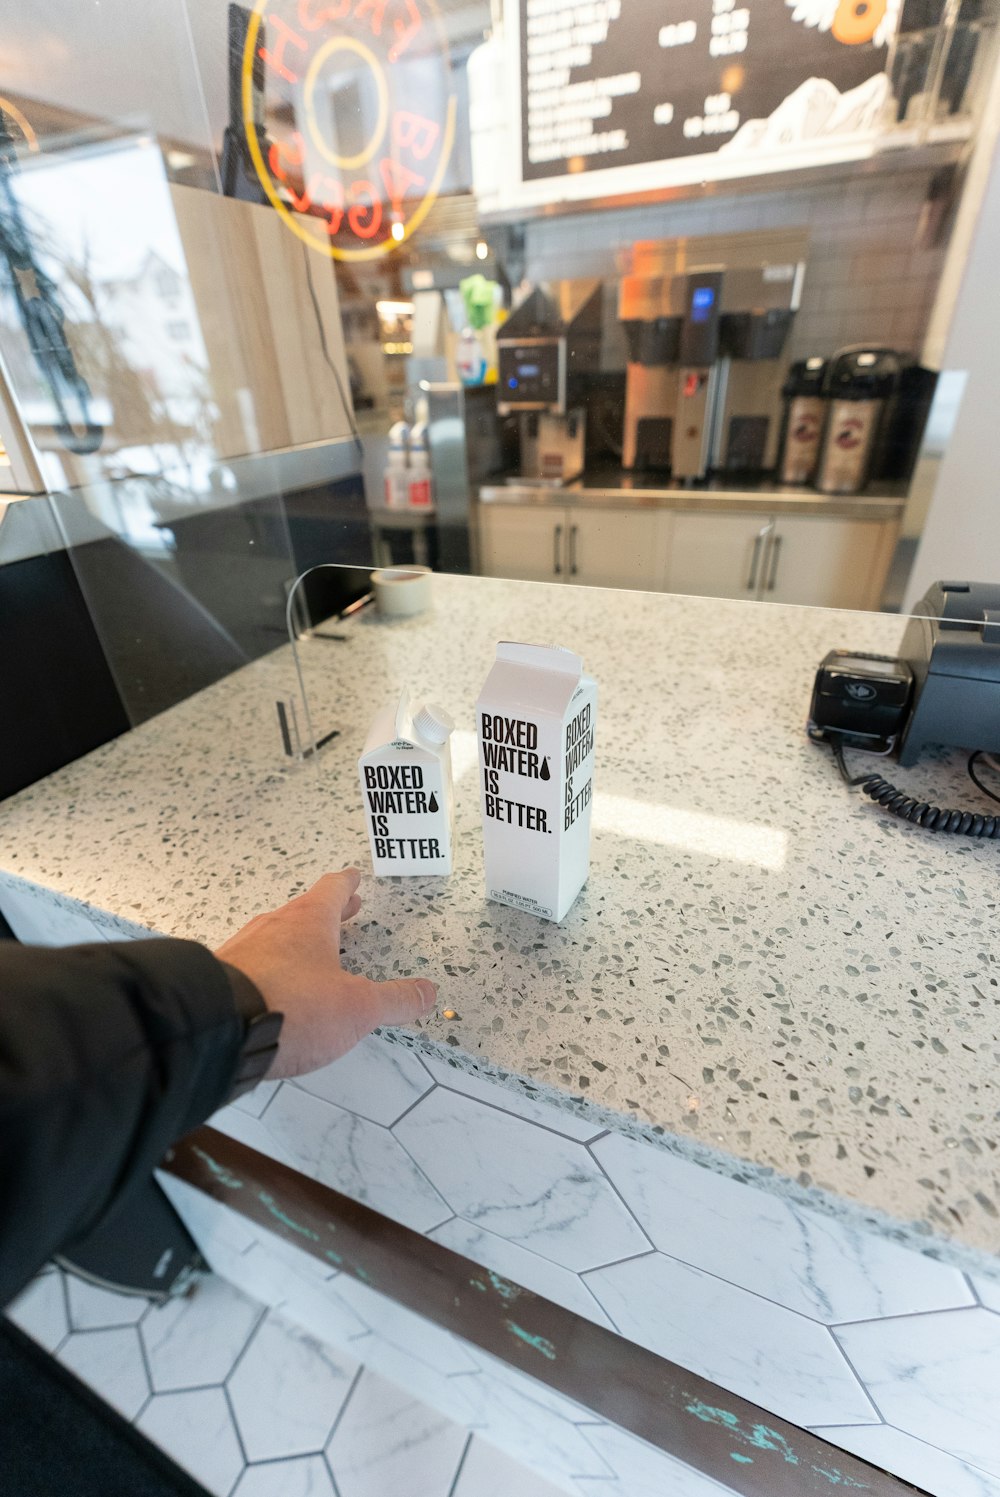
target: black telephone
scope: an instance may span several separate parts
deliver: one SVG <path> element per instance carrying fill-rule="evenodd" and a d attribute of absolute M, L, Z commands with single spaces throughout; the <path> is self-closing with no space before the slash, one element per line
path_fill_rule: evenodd
<path fill-rule="evenodd" d="M 1000 796 L 982 783 L 975 770 L 980 761 L 1000 772 L 1000 764 L 989 757 L 1000 752 L 1000 584 L 941 582 L 931 586 L 905 631 L 900 659 L 836 649 L 822 661 L 815 680 L 807 729 L 813 740 L 829 742 L 845 782 L 858 787 L 889 812 L 930 830 L 1000 839 L 1000 816 L 940 808 L 912 797 L 875 772 L 851 777 L 844 757 L 845 749 L 859 749 L 884 755 L 896 753 L 902 766 L 913 765 L 929 743 L 972 749 L 967 769 L 974 783 L 988 798 L 1000 802 Z"/>

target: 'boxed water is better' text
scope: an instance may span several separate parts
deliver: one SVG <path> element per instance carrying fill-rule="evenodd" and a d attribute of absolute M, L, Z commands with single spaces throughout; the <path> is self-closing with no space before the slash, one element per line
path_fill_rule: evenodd
<path fill-rule="evenodd" d="M 453 865 L 454 816 L 450 737 L 455 725 L 448 713 L 435 704 L 426 704 L 412 714 L 405 690 L 394 704 L 383 709 L 374 720 L 359 761 L 359 773 L 375 876 L 451 874 Z"/>
<path fill-rule="evenodd" d="M 502 642 L 476 705 L 487 897 L 554 921 L 563 920 L 588 876 L 597 698 L 596 681 L 584 674 L 581 656 L 562 648 Z"/>

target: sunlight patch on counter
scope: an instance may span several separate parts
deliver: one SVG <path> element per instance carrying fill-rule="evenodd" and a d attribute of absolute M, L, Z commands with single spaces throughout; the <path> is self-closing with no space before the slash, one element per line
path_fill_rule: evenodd
<path fill-rule="evenodd" d="M 630 797 L 598 793 L 594 800 L 592 827 L 595 832 L 607 832 L 638 840 L 654 842 L 692 852 L 775 870 L 781 869 L 786 861 L 788 837 L 786 831 L 735 819 L 640 801 Z"/>

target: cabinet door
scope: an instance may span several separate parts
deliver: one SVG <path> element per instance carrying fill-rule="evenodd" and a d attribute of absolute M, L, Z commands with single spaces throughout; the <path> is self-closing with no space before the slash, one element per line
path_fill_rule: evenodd
<path fill-rule="evenodd" d="M 565 581 L 567 516 L 564 508 L 555 508 L 498 504 L 480 504 L 479 509 L 480 564 L 483 575 L 533 581 Z"/>
<path fill-rule="evenodd" d="M 566 562 L 568 580 L 586 585 L 650 590 L 662 586 L 657 560 L 659 537 L 658 513 L 653 509 L 595 508 L 581 506 L 567 511 Z"/>
<path fill-rule="evenodd" d="M 678 512 L 673 517 L 672 541 L 667 562 L 665 587 L 668 591 L 705 596 L 750 599 L 758 597 L 772 519 L 767 513 Z"/>
<path fill-rule="evenodd" d="M 878 609 L 897 527 L 892 523 L 817 516 L 778 517 L 766 559 L 761 596 L 765 601 L 850 609 Z"/>

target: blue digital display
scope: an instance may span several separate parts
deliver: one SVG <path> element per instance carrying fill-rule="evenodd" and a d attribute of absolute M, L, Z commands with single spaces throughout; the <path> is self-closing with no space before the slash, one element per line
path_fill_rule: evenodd
<path fill-rule="evenodd" d="M 691 306 L 691 321 L 696 322 L 703 322 L 707 321 L 715 300 L 715 289 L 711 287 L 698 287 L 693 290 Z"/>
<path fill-rule="evenodd" d="M 540 366 L 536 364 L 522 364 L 518 366 L 518 372 L 521 378 L 537 378 L 540 373 Z"/>

